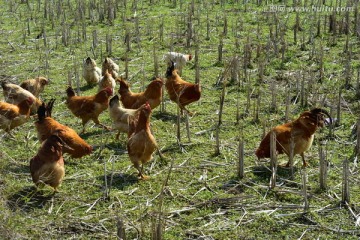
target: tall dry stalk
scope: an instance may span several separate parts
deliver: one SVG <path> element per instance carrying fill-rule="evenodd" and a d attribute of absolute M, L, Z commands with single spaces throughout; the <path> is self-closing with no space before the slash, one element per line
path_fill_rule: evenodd
<path fill-rule="evenodd" d="M 286 101 L 285 104 L 285 122 L 289 121 L 290 110 L 290 106 L 291 102 L 290 95 L 291 86 L 286 87 L 288 88 L 288 89 L 285 94 L 286 94 L 285 101 Z"/>
<path fill-rule="evenodd" d="M 153 44 L 153 53 L 154 69 L 154 74 L 155 76 L 159 76 L 159 68 L 158 55 L 156 51 L 156 44 Z"/>
<path fill-rule="evenodd" d="M 346 158 L 343 162 L 343 168 L 342 185 L 342 202 L 343 204 L 350 203 L 350 195 L 349 178 L 349 162 Z"/>
<path fill-rule="evenodd" d="M 253 118 L 253 122 L 257 122 L 259 121 L 259 117 L 261 102 L 261 93 L 260 89 L 258 89 L 257 94 L 256 102 L 254 112 Z"/>
<path fill-rule="evenodd" d="M 356 126 L 356 140 L 355 153 L 357 157 L 360 157 L 360 119 L 358 119 Z"/>
<path fill-rule="evenodd" d="M 124 67 L 125 75 L 125 79 L 128 80 L 129 76 L 129 60 L 128 53 L 126 50 L 125 55 L 125 62 Z"/>
<path fill-rule="evenodd" d="M 190 129 L 189 118 L 189 114 L 187 111 L 185 114 L 185 120 L 186 130 L 187 134 L 188 142 L 191 142 Z"/>
<path fill-rule="evenodd" d="M 272 81 L 270 87 L 271 96 L 271 100 L 270 111 L 275 112 L 277 111 L 277 95 L 278 95 L 276 86 L 277 86 L 275 81 Z"/>
<path fill-rule="evenodd" d="M 308 180 L 307 169 L 305 168 L 303 168 L 301 172 L 302 172 L 302 182 L 304 202 L 304 210 L 303 208 L 304 213 L 307 213 L 309 210 L 309 204 L 307 190 L 307 178 Z"/>
<path fill-rule="evenodd" d="M 319 147 L 319 157 L 320 161 L 319 168 L 320 166 L 319 175 L 319 179 L 320 189 L 322 190 L 326 190 L 327 188 L 327 184 L 328 166 L 328 162 L 326 159 L 326 155 L 323 149 L 323 147 L 321 144 Z"/>
<path fill-rule="evenodd" d="M 219 64 L 222 63 L 223 55 L 223 44 L 224 46 L 223 42 L 223 38 L 221 35 L 219 38 L 218 53 L 218 62 Z"/>
<path fill-rule="evenodd" d="M 338 98 L 336 112 L 337 114 L 336 115 L 337 117 L 336 126 L 340 126 L 342 121 L 341 116 L 341 110 L 342 94 L 342 88 L 339 88 Z M 331 136 L 334 134 L 333 132 Z"/>
<path fill-rule="evenodd" d="M 237 175 L 239 179 L 243 179 L 245 174 L 244 173 L 244 142 L 243 140 L 239 140 L 238 147 L 238 166 Z"/>
<path fill-rule="evenodd" d="M 224 83 L 222 91 L 220 98 L 219 112 L 218 116 L 219 114 L 218 122 L 216 128 L 216 144 L 215 155 L 219 155 L 220 153 L 220 138 L 219 134 L 221 125 L 222 123 L 222 119 L 223 107 L 225 98 L 226 88 L 226 83 Z"/>
<path fill-rule="evenodd" d="M 180 108 L 181 107 L 177 106 L 177 139 L 179 146 L 181 143 L 181 115 Z"/>
<path fill-rule="evenodd" d="M 118 217 L 117 218 L 117 238 L 120 240 L 126 240 L 126 236 L 125 227 L 124 221 Z"/>
<path fill-rule="evenodd" d="M 290 174 L 290 178 L 293 179 L 294 179 L 294 155 L 295 143 L 294 139 L 293 132 L 291 134 L 290 143 L 290 147 L 289 160 Z"/>
<path fill-rule="evenodd" d="M 112 54 L 112 36 L 108 34 L 106 34 L 106 49 L 107 55 L 111 56 Z"/>
<path fill-rule="evenodd" d="M 168 172 L 163 182 L 159 196 L 159 200 L 157 213 L 155 218 L 153 222 L 152 231 L 152 240 L 162 240 L 163 238 L 163 232 L 165 228 L 164 214 L 163 211 L 164 199 L 165 191 L 168 186 L 168 184 L 173 167 L 174 163 L 174 158 L 172 158 L 170 167 L 169 168 Z"/>
<path fill-rule="evenodd" d="M 277 165 L 277 161 L 276 142 L 276 133 L 273 131 L 271 131 L 270 136 L 270 161 L 271 169 L 272 173 L 270 179 L 270 189 L 274 189 L 276 186 Z"/>

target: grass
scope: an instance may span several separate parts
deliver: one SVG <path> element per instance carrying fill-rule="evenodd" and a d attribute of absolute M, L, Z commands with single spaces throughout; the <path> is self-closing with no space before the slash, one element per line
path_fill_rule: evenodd
<path fill-rule="evenodd" d="M 170 50 L 193 53 L 199 43 L 200 79 L 203 91 L 201 100 L 188 107 L 197 114 L 190 119 L 191 142 L 187 142 L 184 118 L 181 127 L 182 142 L 179 146 L 176 136 L 176 105 L 165 98 L 167 111 L 154 110 L 151 120 L 152 131 L 167 161 L 163 163 L 157 155 L 146 167 L 146 174 L 152 178 L 148 181 L 138 181 L 127 154 L 125 133 L 116 142 L 114 132 L 108 132 L 89 124 L 84 139 L 97 147 L 93 154 L 78 160 L 65 155 L 66 175 L 59 192 L 53 197 L 50 187 L 36 193 L 29 172 L 29 159 L 35 155 L 40 145 L 32 120 L 13 131 L 15 140 L 2 135 L 0 149 L 0 215 L 4 221 L 0 225 L 0 234 L 9 239 L 50 239 L 54 238 L 79 239 L 102 238 L 116 240 L 119 220 L 123 221 L 127 239 L 151 239 L 160 214 L 162 239 L 315 239 L 358 239 L 360 231 L 350 210 L 341 203 L 342 185 L 342 161 L 347 158 L 350 162 L 350 208 L 359 215 L 359 169 L 353 154 L 355 140 L 351 138 L 352 126 L 356 123 L 359 112 L 358 99 L 355 95 L 357 71 L 359 66 L 359 39 L 354 31 L 348 35 L 351 48 L 351 88 L 342 90 L 341 107 L 341 122 L 335 129 L 335 138 L 327 139 L 328 128 L 316 133 L 314 144 L 306 154 L 310 166 L 306 169 L 309 210 L 305 212 L 300 157 L 296 156 L 295 177 L 291 181 L 289 169 L 279 168 L 276 188 L 272 190 L 268 187 L 271 174 L 268 160 L 259 162 L 254 154 L 263 134 L 263 130 L 284 122 L 287 92 L 293 100 L 298 98 L 303 78 L 308 98 L 308 107 L 294 101 L 290 106 L 290 119 L 296 118 L 303 110 L 322 105 L 336 116 L 339 89 L 344 83 L 344 71 L 348 52 L 344 51 L 347 35 L 328 33 L 328 12 L 321 12 L 317 16 L 321 21 L 321 35 L 308 42 L 315 29 L 313 13 L 300 14 L 302 31 L 298 33 L 297 43 L 293 43 L 294 12 L 264 13 L 265 5 L 256 5 L 254 0 L 242 5 L 237 1 L 194 1 L 194 12 L 191 19 L 198 41 L 191 40 L 191 46 L 186 46 L 187 23 L 192 1 L 154 1 L 153 5 L 147 2 L 128 1 L 125 8 L 122 1 L 108 1 L 117 6 L 115 19 L 109 18 L 103 1 L 68 1 L 21 1 L 1 1 L 0 47 L 1 79 L 19 83 L 23 80 L 41 75 L 52 79 L 41 99 L 56 97 L 53 118 L 81 132 L 81 121 L 73 117 L 65 105 L 65 90 L 70 78 L 74 85 L 79 78 L 82 96 L 95 93 L 97 88 L 84 88 L 85 82 L 81 77 L 82 60 L 88 56 L 95 58 L 99 66 L 104 57 L 110 55 L 124 72 L 125 63 L 121 60 L 127 55 L 130 59 L 129 74 L 133 91 L 138 91 L 149 82 L 154 73 L 154 62 L 152 53 L 154 46 L 159 57 L 159 74 L 164 77 L 166 67 L 161 61 L 161 55 Z M 239 54 L 242 67 L 246 42 L 251 48 L 251 68 L 240 69 L 239 83 L 228 80 L 220 132 L 220 155 L 215 155 L 215 136 L 222 85 L 214 85 L 234 54 Z M 318 149 L 321 141 L 324 145 L 329 163 L 328 190 L 319 190 L 319 162 Z M 243 139 L 245 148 L 245 179 L 237 178 L 237 151 L 239 139 Z M 194 62 L 190 62 L 183 71 L 184 78 L 192 83 L 195 76 Z M 323 49 L 324 78 L 321 84 L 316 80 L 319 76 L 321 45 Z M 277 109 L 271 110 L 272 85 L 275 80 Z M 126 31 L 131 33 L 131 51 L 127 53 L 124 41 Z M 218 62 L 219 37 L 223 37 L 223 62 Z M 263 81 L 258 81 L 259 61 L 265 62 Z M 261 100 L 258 121 L 254 121 L 254 113 L 259 96 Z M 106 34 L 112 38 L 112 52 L 106 52 Z M 100 118 L 100 122 L 111 125 L 108 113 L 104 112 Z M 282 42 L 286 43 L 284 63 L 278 50 Z M 236 124 L 237 100 L 243 117 Z M 339 26 L 346 12 L 336 14 Z M 248 92 L 250 92 L 249 112 L 245 113 Z M 354 12 L 350 12 L 351 28 L 355 21 Z M 227 35 L 223 35 L 225 16 L 227 20 Z M 141 27 L 136 35 L 136 16 Z M 281 163 L 288 161 L 285 156 L 278 156 Z M 163 191 L 163 185 L 171 168 L 171 173 Z M 257 46 L 262 49 L 257 57 Z M 40 36 L 43 28 L 46 38 Z M 98 44 L 93 46 L 94 35 Z M 301 50 L 301 44 L 305 44 L 305 50 Z M 207 25 L 210 34 L 207 40 Z"/>

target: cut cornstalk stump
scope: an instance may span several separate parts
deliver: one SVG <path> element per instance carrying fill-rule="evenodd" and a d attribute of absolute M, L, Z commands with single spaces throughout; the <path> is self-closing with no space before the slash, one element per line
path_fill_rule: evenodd
<path fill-rule="evenodd" d="M 324 152 L 322 144 L 321 146 L 320 144 L 319 149 L 320 168 L 319 173 L 320 171 L 319 178 L 319 182 L 321 191 L 322 190 L 327 190 L 327 184 L 328 166 L 328 162 L 326 159 L 326 155 Z"/>
<path fill-rule="evenodd" d="M 276 142 L 276 133 L 273 131 L 271 131 L 270 136 L 270 158 L 271 172 L 272 172 L 270 180 L 270 189 L 274 189 L 276 186 L 277 165 L 277 161 Z"/>
<path fill-rule="evenodd" d="M 290 91 L 286 91 L 286 99 L 285 114 L 285 122 L 289 121 L 290 104 Z M 290 87 L 289 88 L 290 90 Z"/>
<path fill-rule="evenodd" d="M 350 202 L 350 195 L 349 178 L 349 162 L 346 158 L 343 162 L 343 170 L 342 187 L 342 203 L 345 204 Z"/>
<path fill-rule="evenodd" d="M 290 148 L 289 159 L 290 175 L 291 173 L 290 178 L 293 179 L 294 179 L 294 154 L 295 144 L 294 137 L 295 136 L 291 135 L 290 142 Z"/>
<path fill-rule="evenodd" d="M 124 221 L 118 217 L 117 220 L 117 238 L 120 240 L 126 240 L 126 235 Z"/>
<path fill-rule="evenodd" d="M 355 149 L 356 153 L 356 156 L 359 157 L 360 155 L 360 118 L 357 123 L 357 129 L 356 127 L 357 132 L 356 133 L 357 138 L 356 151 Z"/>
<path fill-rule="evenodd" d="M 303 208 L 304 213 L 307 213 L 309 209 L 309 204 L 307 192 L 307 181 L 308 175 L 307 177 L 307 172 L 306 168 L 302 168 L 302 184 L 303 188 L 304 204 L 304 210 Z"/>
<path fill-rule="evenodd" d="M 186 133 L 187 131 L 188 142 L 191 142 L 190 131 L 189 116 L 188 112 L 186 112 L 185 115 Z"/>
<path fill-rule="evenodd" d="M 239 179 L 243 179 L 244 177 L 244 141 L 242 140 L 240 140 L 238 146 L 238 167 L 237 174 Z"/>

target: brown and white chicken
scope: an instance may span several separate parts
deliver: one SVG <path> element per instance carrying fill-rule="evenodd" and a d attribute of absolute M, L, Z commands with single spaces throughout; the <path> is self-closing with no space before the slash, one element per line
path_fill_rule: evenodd
<path fill-rule="evenodd" d="M 114 95 L 115 91 L 116 83 L 114 78 L 112 76 L 108 71 L 109 70 L 105 70 L 104 74 L 99 81 L 99 84 L 98 82 L 99 87 L 98 92 L 106 88 L 111 88 Z"/>
<path fill-rule="evenodd" d="M 119 67 L 111 58 L 107 57 L 106 57 L 103 62 L 102 65 L 102 75 L 103 73 L 103 76 L 106 71 L 107 70 L 112 76 L 115 80 L 119 75 Z"/>
<path fill-rule="evenodd" d="M 10 131 L 15 128 L 23 124 L 28 121 L 30 114 L 30 109 L 33 103 L 33 99 L 32 98 L 28 98 L 15 105 L 5 102 L 0 102 L 0 128 L 2 129 L 10 135 L 11 135 Z"/>
<path fill-rule="evenodd" d="M 18 104 L 23 101 L 30 98 L 33 100 L 33 103 L 30 110 L 30 114 L 36 114 L 37 110 L 37 109 L 42 103 L 39 99 L 35 97 L 32 93 L 16 84 L 6 82 L 2 82 L 1 85 L 3 90 L 3 94 L 6 102 L 17 105 Z"/>
<path fill-rule="evenodd" d="M 42 93 L 44 90 L 45 86 L 49 84 L 49 80 L 47 78 L 43 77 L 39 77 L 32 79 L 28 79 L 24 81 L 20 84 L 20 87 L 32 93 L 35 97 L 39 98 L 41 92 Z"/>
<path fill-rule="evenodd" d="M 116 135 L 116 139 L 119 139 L 119 136 L 121 132 L 126 133 L 128 133 L 129 129 L 129 123 L 135 119 L 139 114 L 141 110 L 145 105 L 145 104 L 141 106 L 137 109 L 128 109 L 123 107 L 118 96 L 119 95 L 116 95 L 110 99 L 109 106 L 109 113 L 113 123 L 111 128 L 119 131 Z"/>

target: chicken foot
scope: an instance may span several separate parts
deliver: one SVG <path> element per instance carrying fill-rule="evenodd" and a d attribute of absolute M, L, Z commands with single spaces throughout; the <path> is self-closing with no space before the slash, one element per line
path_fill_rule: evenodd
<path fill-rule="evenodd" d="M 138 163 L 133 165 L 135 166 L 134 167 L 138 170 L 138 174 L 139 180 L 148 180 L 150 177 L 143 174 L 143 166 L 142 164 L 140 168 L 140 165 Z"/>
<path fill-rule="evenodd" d="M 308 165 L 308 164 L 305 159 L 304 154 L 305 153 L 301 153 L 300 155 L 302 159 L 303 163 L 303 168 L 307 167 Z M 289 168 L 290 166 L 290 161 L 288 161 L 288 163 L 283 167 Z"/>

